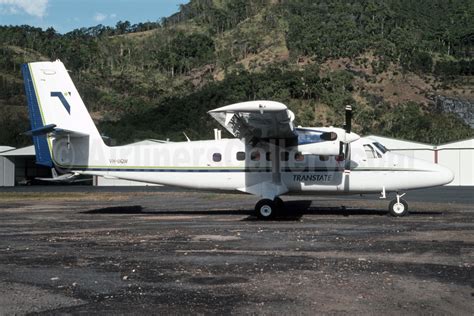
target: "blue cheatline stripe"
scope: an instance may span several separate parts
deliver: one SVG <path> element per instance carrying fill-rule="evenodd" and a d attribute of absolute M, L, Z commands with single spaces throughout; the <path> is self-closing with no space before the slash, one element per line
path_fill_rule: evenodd
<path fill-rule="evenodd" d="M 82 171 L 93 171 L 126 172 L 155 172 L 186 173 L 223 173 L 227 172 L 236 173 L 242 172 L 247 173 L 251 173 L 272 172 L 271 168 L 267 168 L 253 169 L 249 168 L 241 169 L 196 169 L 189 169 L 153 168 L 98 168 L 80 167 L 76 168 L 72 167 L 67 169 Z M 318 168 L 316 169 L 285 169 L 281 172 L 342 172 L 344 169 L 330 169 Z"/>
<path fill-rule="evenodd" d="M 28 64 L 22 64 L 22 73 L 24 80 L 25 93 L 27 98 L 29 117 L 32 130 L 36 130 L 44 127 L 41 113 L 35 91 L 34 83 L 29 69 Z M 38 136 L 33 136 L 33 140 L 35 148 L 36 158 L 36 163 L 45 166 L 52 167 L 53 164 L 49 150 L 47 139 L 45 135 Z"/>
<path fill-rule="evenodd" d="M 64 96 L 62 92 L 51 92 L 51 97 L 58 97 L 64 107 L 69 114 L 70 114 L 71 110 L 71 108 L 69 104 Z"/>
<path fill-rule="evenodd" d="M 144 169 L 136 168 L 129 168 L 131 169 L 123 168 L 76 168 L 72 167 L 71 170 L 86 171 L 92 171 L 125 172 L 159 172 L 164 173 L 168 172 L 173 173 L 217 173 L 230 172 L 234 173 L 239 172 L 271 172 L 271 169 L 164 169 L 148 168 L 150 169 L 142 168 Z"/>
<path fill-rule="evenodd" d="M 165 172 L 174 173 L 225 173 L 229 172 L 232 173 L 253 173 L 272 172 L 271 168 L 251 169 L 248 168 L 244 169 L 174 169 L 162 168 L 164 169 L 156 168 L 104 168 L 74 167 L 60 166 L 66 169 L 78 171 L 90 171 L 113 172 L 150 172 L 167 173 Z M 319 168 L 309 169 L 288 169 L 281 170 L 281 172 L 285 173 L 306 172 L 304 173 L 315 172 L 325 173 L 330 172 L 343 172 L 344 169 Z M 382 169 L 361 169 L 351 169 L 355 172 L 362 171 L 370 172 L 391 171 L 427 172 L 429 170 L 414 170 L 410 169 L 404 170 Z"/>

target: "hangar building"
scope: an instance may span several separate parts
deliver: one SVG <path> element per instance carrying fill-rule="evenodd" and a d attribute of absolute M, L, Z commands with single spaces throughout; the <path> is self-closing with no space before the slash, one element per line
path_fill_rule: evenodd
<path fill-rule="evenodd" d="M 454 173 L 455 177 L 453 181 L 447 185 L 462 186 L 474 186 L 474 138 L 458 141 L 436 146 L 427 144 L 384 137 L 373 135 L 365 137 L 376 140 L 392 151 L 412 157 L 425 160 L 433 163 L 437 163 L 450 169 Z"/>
<path fill-rule="evenodd" d="M 465 140 L 449 143 L 436 147 L 436 162 L 451 169 L 456 176 L 450 185 L 466 185 L 474 186 L 474 138 Z"/>
<path fill-rule="evenodd" d="M 0 186 L 30 185 L 34 183 L 36 177 L 51 177 L 51 171 L 49 168 L 38 165 L 35 162 L 35 150 L 33 145 L 16 149 L 12 147 L 8 147 L 9 149 L 1 151 L 1 149 L 6 147 L 0 147 Z"/>
<path fill-rule="evenodd" d="M 13 186 L 14 184 L 14 165 L 12 161 L 7 158 L 0 156 L 0 186 Z M 9 151 L 14 149 L 14 147 L 6 146 L 0 146 L 0 154 L 4 152 Z"/>
<path fill-rule="evenodd" d="M 392 151 L 402 154 L 434 163 L 438 163 L 451 169 L 455 176 L 454 181 L 448 185 L 457 186 L 474 186 L 474 138 L 454 142 L 437 146 L 421 143 L 373 135 L 365 137 L 379 142 Z M 39 166 L 35 164 L 35 157 L 34 146 L 30 146 L 17 149 L 6 146 L 0 146 L 0 186 L 10 186 L 26 184 L 34 184 L 35 177 L 51 177 L 51 171 L 47 168 Z M 110 178 L 94 177 L 93 181 L 93 185 L 100 186 L 124 186 L 139 185 L 146 186 L 151 184 L 123 180 Z M 141 141 L 134 145 L 151 145 L 163 141 L 150 140 Z"/>

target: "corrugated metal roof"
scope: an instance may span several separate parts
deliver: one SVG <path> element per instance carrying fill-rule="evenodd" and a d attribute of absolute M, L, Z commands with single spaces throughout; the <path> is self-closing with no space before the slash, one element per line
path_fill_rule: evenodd
<path fill-rule="evenodd" d="M 14 147 L 6 146 L 0 146 L 0 153 L 3 152 L 15 149 Z"/>
<path fill-rule="evenodd" d="M 468 139 L 452 142 L 437 146 L 437 149 L 456 149 L 465 148 L 474 149 L 474 138 L 470 138 L 472 139 Z"/>
<path fill-rule="evenodd" d="M 167 141 L 151 139 L 147 139 L 145 140 L 129 144 L 127 145 L 134 146 L 141 146 L 145 145 L 145 146 L 149 145 L 153 145 L 165 143 L 169 143 Z"/>
<path fill-rule="evenodd" d="M 33 145 L 8 151 L 1 153 L 0 152 L 0 156 L 35 156 L 35 150 Z"/>
<path fill-rule="evenodd" d="M 413 150 L 418 149 L 434 149 L 434 146 L 429 144 L 421 143 L 412 141 L 396 139 L 392 138 L 374 135 L 369 135 L 362 138 L 366 139 L 370 139 L 379 142 L 389 149 L 393 150 L 402 149 L 406 150 L 411 149 Z"/>

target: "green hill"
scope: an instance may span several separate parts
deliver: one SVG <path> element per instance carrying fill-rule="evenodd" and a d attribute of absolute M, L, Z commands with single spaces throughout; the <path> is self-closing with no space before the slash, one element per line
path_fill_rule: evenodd
<path fill-rule="evenodd" d="M 474 134 L 466 119 L 474 115 L 470 110 L 474 101 L 473 81 L 474 29 L 474 2 L 464 0 L 369 0 L 365 1 L 313 0 L 194 0 L 180 8 L 180 12 L 157 23 L 132 24 L 120 21 L 115 28 L 100 26 L 81 29 L 65 34 L 59 34 L 52 29 L 44 30 L 27 26 L 0 26 L 0 144 L 18 146 L 30 143 L 29 139 L 18 134 L 28 129 L 26 106 L 19 68 L 23 62 L 60 59 L 66 64 L 101 132 L 122 143 L 145 138 L 184 140 L 183 130 L 193 139 L 211 137 L 211 130 L 218 125 L 205 113 L 210 109 L 235 102 L 258 99 L 269 99 L 284 102 L 295 112 L 298 124 L 309 126 L 342 125 L 344 104 L 353 104 L 355 108 L 355 131 L 364 134 L 372 133 L 427 142 L 438 143 L 469 137 Z M 446 98 L 464 106 L 453 114 L 440 105 Z"/>

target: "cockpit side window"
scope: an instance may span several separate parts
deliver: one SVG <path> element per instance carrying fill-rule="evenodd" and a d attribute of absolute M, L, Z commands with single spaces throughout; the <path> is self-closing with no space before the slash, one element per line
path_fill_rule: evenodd
<path fill-rule="evenodd" d="M 385 146 L 378 142 L 373 142 L 372 144 L 381 152 L 384 154 L 388 151 L 389 151 Z"/>
<path fill-rule="evenodd" d="M 371 145 L 367 144 L 363 145 L 363 146 L 368 159 L 372 159 L 381 158 L 381 156 Z"/>

